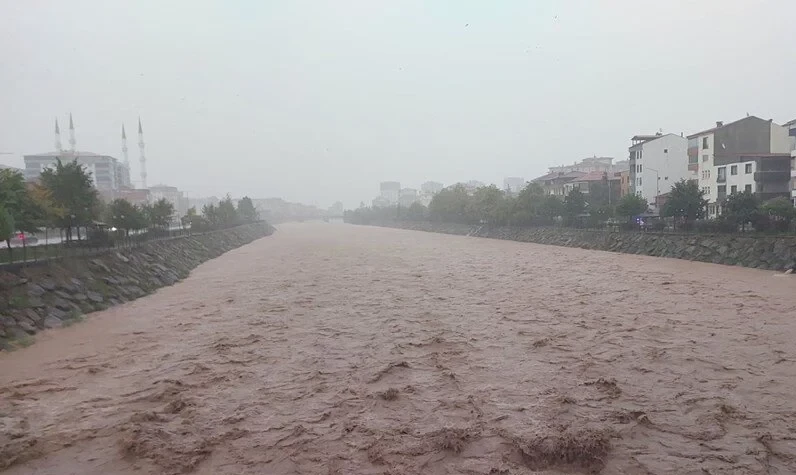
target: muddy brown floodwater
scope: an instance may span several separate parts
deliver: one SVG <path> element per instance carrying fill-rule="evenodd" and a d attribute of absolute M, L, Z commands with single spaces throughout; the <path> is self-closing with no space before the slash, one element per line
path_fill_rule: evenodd
<path fill-rule="evenodd" d="M 84 323 L 45 334 L 30 348 L 0 355 L 0 466 L 10 474 L 514 474 L 733 474 L 796 473 L 796 277 L 775 277 L 772 272 L 656 258 L 371 227 L 307 223 L 281 226 L 277 233 L 200 266 L 187 280 L 143 299 L 90 316 Z"/>

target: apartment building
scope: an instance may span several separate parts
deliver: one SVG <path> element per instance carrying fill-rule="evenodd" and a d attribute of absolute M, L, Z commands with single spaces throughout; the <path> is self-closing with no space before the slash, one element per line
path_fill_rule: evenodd
<path fill-rule="evenodd" d="M 613 157 L 601 157 L 593 156 L 581 160 L 570 165 L 563 165 L 551 167 L 548 168 L 548 174 L 565 174 L 573 172 L 589 173 L 594 172 L 600 172 L 619 171 L 617 170 L 613 170 Z"/>
<path fill-rule="evenodd" d="M 676 183 L 683 179 L 689 179 L 691 175 L 688 168 L 687 140 L 681 135 L 657 133 L 653 135 L 637 135 L 632 137 L 629 149 L 629 192 L 637 195 L 646 199 L 650 206 L 659 211 L 658 196 L 668 193 Z"/>
<path fill-rule="evenodd" d="M 378 201 L 381 203 L 386 202 L 390 205 L 394 205 L 398 204 L 399 199 L 400 195 L 401 186 L 399 182 L 390 181 L 380 182 L 380 198 L 383 199 Z"/>
<path fill-rule="evenodd" d="M 788 135 L 788 128 L 754 116 L 749 116 L 727 124 L 717 121 L 715 127 L 688 136 L 689 171 L 696 172 L 696 179 L 708 202 L 707 216 L 713 218 L 721 214 L 721 204 L 726 197 L 734 192 L 750 191 L 757 194 L 764 200 L 779 196 L 791 196 L 791 141 Z"/>
<path fill-rule="evenodd" d="M 115 191 L 125 187 L 130 187 L 130 179 L 129 170 L 115 158 L 111 156 L 82 151 L 75 152 L 61 151 L 27 155 L 24 156 L 25 168 L 24 172 L 26 181 L 37 181 L 44 169 L 55 167 L 58 160 L 64 163 L 75 161 L 90 173 L 93 185 L 100 191 Z"/>
<path fill-rule="evenodd" d="M 563 199 L 571 188 L 566 186 L 571 182 L 587 174 L 585 172 L 575 171 L 565 172 L 555 171 L 532 180 L 532 183 L 538 183 L 547 195 L 553 195 Z"/>
<path fill-rule="evenodd" d="M 595 171 L 583 175 L 573 179 L 562 186 L 566 195 L 573 189 L 577 189 L 584 194 L 589 205 L 594 206 L 598 206 L 616 204 L 620 198 L 621 194 L 621 175 L 614 173 Z"/>
<path fill-rule="evenodd" d="M 788 129 L 791 159 L 791 199 L 796 207 L 796 120 L 793 120 L 783 125 Z"/>
<path fill-rule="evenodd" d="M 409 207 L 418 200 L 418 193 L 416 189 L 410 188 L 401 188 L 399 196 L 399 205 L 403 207 Z"/>

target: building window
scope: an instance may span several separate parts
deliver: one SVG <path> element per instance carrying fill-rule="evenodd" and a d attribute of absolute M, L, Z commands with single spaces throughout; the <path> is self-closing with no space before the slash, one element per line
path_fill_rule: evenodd
<path fill-rule="evenodd" d="M 705 154 L 702 155 L 702 160 L 703 162 L 707 162 L 709 158 L 709 155 Z"/>
<path fill-rule="evenodd" d="M 639 164 L 637 167 L 637 172 L 640 173 L 642 172 L 642 165 Z"/>
<path fill-rule="evenodd" d="M 719 185 L 717 188 L 717 193 L 720 194 L 726 194 L 726 185 Z"/>
<path fill-rule="evenodd" d="M 718 170 L 718 173 L 717 180 L 726 180 L 726 167 L 720 167 L 716 170 Z"/>
<path fill-rule="evenodd" d="M 731 175 L 737 175 L 737 165 L 732 165 L 731 168 Z"/>
<path fill-rule="evenodd" d="M 745 174 L 751 174 L 752 172 L 752 165 L 751 163 L 747 163 L 745 166 Z"/>
<path fill-rule="evenodd" d="M 708 149 L 708 137 L 703 137 L 702 142 L 702 149 Z"/>
<path fill-rule="evenodd" d="M 747 184 L 746 186 L 745 184 L 745 192 L 752 192 L 752 186 L 751 184 Z"/>
<path fill-rule="evenodd" d="M 732 185 L 731 188 L 731 194 L 733 194 L 737 192 L 737 185 Z"/>
<path fill-rule="evenodd" d="M 664 153 L 666 153 L 664 154 L 668 153 L 668 149 L 664 149 L 663 152 Z"/>

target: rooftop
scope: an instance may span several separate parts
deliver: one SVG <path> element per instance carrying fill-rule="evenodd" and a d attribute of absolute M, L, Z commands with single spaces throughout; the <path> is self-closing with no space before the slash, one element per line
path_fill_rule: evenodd
<path fill-rule="evenodd" d="M 752 115 L 724 124 L 722 123 L 714 127 L 709 129 L 704 130 L 693 134 L 688 135 L 687 138 L 693 138 L 702 135 L 706 134 L 711 133 L 723 127 L 727 127 L 727 126 L 735 124 L 745 120 L 750 119 L 765 120 L 756 116 Z"/>
<path fill-rule="evenodd" d="M 573 180 L 577 182 L 594 182 L 601 181 L 609 179 L 616 179 L 616 175 L 613 173 L 608 173 L 601 171 L 595 171 L 586 174 Z"/>
<path fill-rule="evenodd" d="M 84 151 L 76 151 L 74 154 L 70 151 L 54 151 L 45 153 L 29 154 L 23 156 L 25 157 L 78 157 L 105 157 L 109 155 L 98 154 L 92 152 Z"/>
<path fill-rule="evenodd" d="M 556 179 L 573 179 L 578 178 L 586 174 L 585 172 L 573 171 L 568 173 L 554 172 L 535 178 L 533 181 L 542 181 Z"/>

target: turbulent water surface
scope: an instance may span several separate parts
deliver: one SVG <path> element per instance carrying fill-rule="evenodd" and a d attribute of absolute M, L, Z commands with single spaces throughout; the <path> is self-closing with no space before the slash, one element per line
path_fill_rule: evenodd
<path fill-rule="evenodd" d="M 0 355 L 0 467 L 13 474 L 199 473 L 204 474 L 541 474 L 583 473 L 628 474 L 733 474 L 796 473 L 796 277 L 775 277 L 772 272 L 548 246 L 378 228 L 309 223 L 282 226 L 277 233 L 202 265 L 185 281 L 143 299 L 90 316 L 85 323 L 41 335 L 32 347 Z"/>

